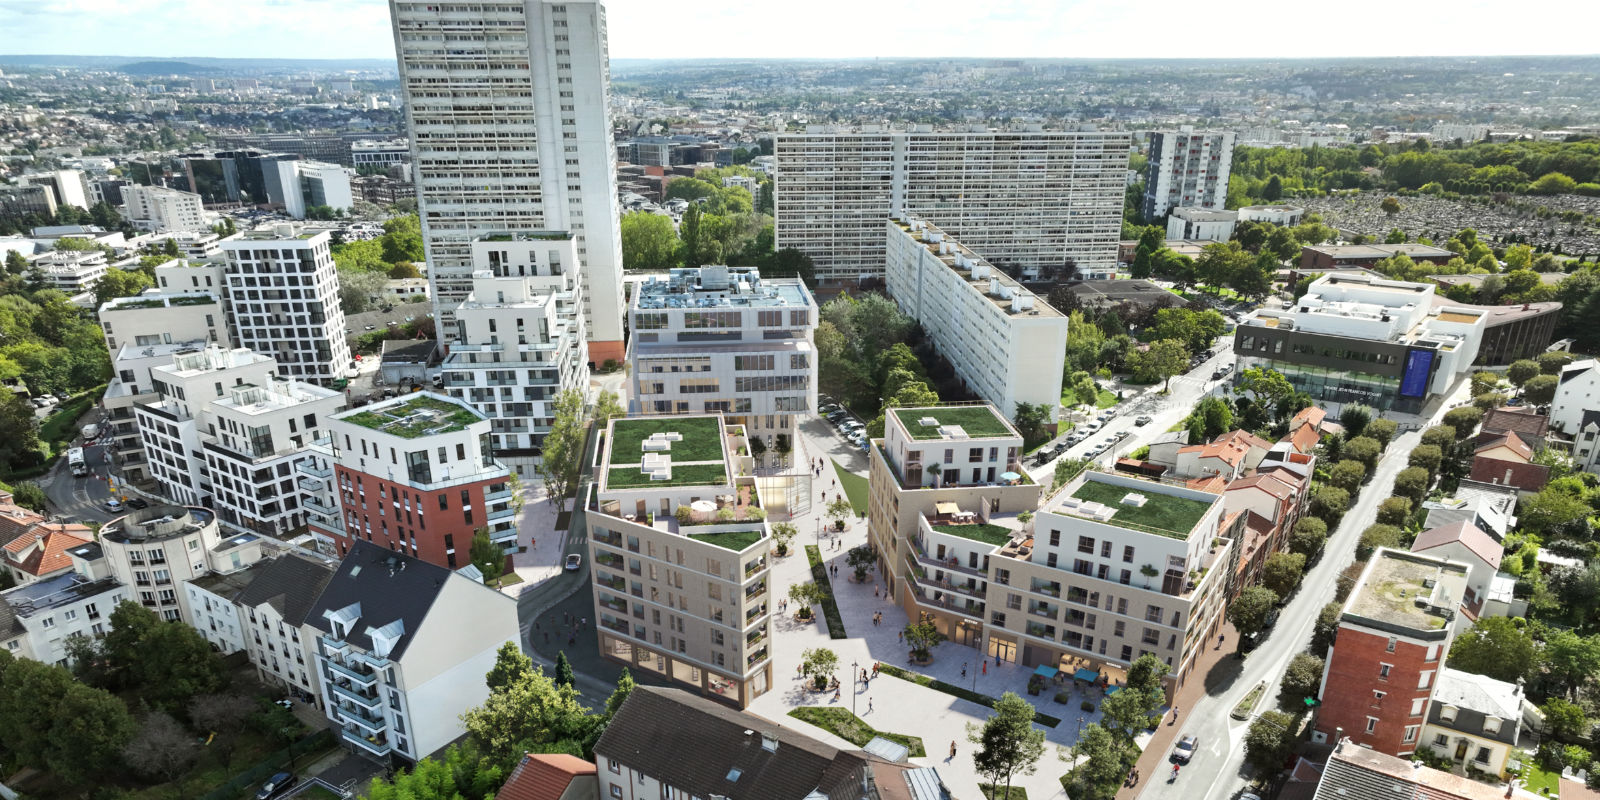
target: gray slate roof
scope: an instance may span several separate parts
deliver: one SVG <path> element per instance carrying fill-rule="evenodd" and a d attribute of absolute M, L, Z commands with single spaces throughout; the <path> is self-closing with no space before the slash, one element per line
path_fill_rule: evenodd
<path fill-rule="evenodd" d="M 249 583 L 234 599 L 237 604 L 251 607 L 269 604 L 283 617 L 286 624 L 297 625 L 304 623 L 312 606 L 334 574 L 333 566 L 295 555 L 285 555 L 251 567 L 252 577 Z"/>
<path fill-rule="evenodd" d="M 398 620 L 402 622 L 403 634 L 390 650 L 389 660 L 400 661 L 408 645 L 422 627 L 424 620 L 445 583 L 453 574 L 447 569 L 358 539 L 306 614 L 305 623 L 325 632 L 332 633 L 332 624 L 325 616 L 325 612 L 340 610 L 359 603 L 361 615 L 345 640 L 369 652 L 375 649 L 366 629 L 386 626 Z"/>

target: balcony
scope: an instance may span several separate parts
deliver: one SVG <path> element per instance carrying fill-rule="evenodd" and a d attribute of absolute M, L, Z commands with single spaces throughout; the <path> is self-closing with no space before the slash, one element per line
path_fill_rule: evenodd
<path fill-rule="evenodd" d="M 744 575 L 745 579 L 749 579 L 758 572 L 766 569 L 767 563 L 765 559 L 760 559 L 747 565 L 744 570 Z"/>
<path fill-rule="evenodd" d="M 347 678 L 357 685 L 363 688 L 370 688 L 376 685 L 378 676 L 372 671 L 362 672 L 330 659 L 325 659 L 324 662 L 334 675 Z"/>
<path fill-rule="evenodd" d="M 295 470 L 300 473 L 317 478 L 325 479 L 329 478 L 334 474 L 331 468 L 318 467 L 314 461 L 310 459 L 303 459 L 295 463 Z"/>
<path fill-rule="evenodd" d="M 510 488 L 497 491 L 487 491 L 484 496 L 485 502 L 492 502 L 509 499 L 512 495 Z"/>
<path fill-rule="evenodd" d="M 486 513 L 486 519 L 490 522 L 503 519 L 510 519 L 516 515 L 516 511 L 512 506 L 507 506 L 502 508 L 491 510 Z"/>
<path fill-rule="evenodd" d="M 988 575 L 985 571 L 963 565 L 959 558 L 936 558 L 926 552 L 920 540 L 913 540 L 913 549 L 916 554 L 917 560 L 927 566 L 959 573 L 978 578 L 988 579 Z"/>
<path fill-rule="evenodd" d="M 309 496 L 302 499 L 302 503 L 305 508 L 317 514 L 325 516 L 337 518 L 340 514 L 339 508 L 323 502 L 315 496 Z"/>
<path fill-rule="evenodd" d="M 1045 625 L 1033 622 L 1028 622 L 1025 631 L 1029 636 L 1054 640 L 1057 631 L 1053 625 Z"/>
<path fill-rule="evenodd" d="M 623 600 L 605 595 L 601 595 L 598 601 L 600 605 L 622 613 L 627 613 L 628 609 L 628 603 Z"/>
<path fill-rule="evenodd" d="M 599 573 L 595 573 L 595 584 L 603 588 L 609 588 L 618 591 L 625 591 L 626 587 L 626 582 L 621 576 L 609 576 Z"/>
<path fill-rule="evenodd" d="M 614 619 L 602 615 L 600 619 L 600 627 L 625 635 L 629 635 L 629 626 L 626 620 Z"/>
<path fill-rule="evenodd" d="M 346 728 L 341 728 L 341 734 L 344 740 L 377 756 L 388 756 L 392 749 L 388 743 L 386 735 L 381 733 L 370 737 L 360 733 L 352 727 Z"/>
<path fill-rule="evenodd" d="M 753 601 L 765 595 L 767 588 L 766 580 L 760 582 L 745 589 L 744 594 L 746 601 Z"/>
<path fill-rule="evenodd" d="M 337 704 L 336 708 L 340 722 L 353 723 L 365 733 L 370 735 L 374 735 L 386 732 L 387 723 L 383 716 L 381 711 L 368 711 L 352 704 Z"/>
<path fill-rule="evenodd" d="M 597 551 L 594 556 L 595 563 L 614 569 L 622 569 L 623 560 L 622 556 L 616 554 L 603 551 Z M 616 542 L 601 542 L 615 546 Z"/>
<path fill-rule="evenodd" d="M 369 694 L 356 691 L 352 686 L 332 680 L 329 685 L 338 697 L 355 703 L 367 708 L 378 708 L 383 702 L 374 690 Z"/>
<path fill-rule="evenodd" d="M 754 653 L 750 654 L 747 658 L 747 669 L 755 666 L 764 661 L 770 656 L 767 648 L 764 647 Z"/>
<path fill-rule="evenodd" d="M 750 624 L 753 621 L 766 613 L 766 608 L 765 604 L 760 604 L 752 607 L 746 611 L 744 616 L 746 625 Z"/>
<path fill-rule="evenodd" d="M 754 647 L 769 638 L 767 633 L 764 629 L 753 632 L 746 637 L 746 647 Z"/>

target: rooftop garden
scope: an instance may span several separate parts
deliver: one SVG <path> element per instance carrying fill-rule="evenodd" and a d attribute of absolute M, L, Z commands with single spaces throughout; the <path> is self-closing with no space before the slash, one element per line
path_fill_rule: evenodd
<path fill-rule="evenodd" d="M 953 524 L 931 525 L 931 529 L 936 532 L 955 536 L 996 546 L 1003 545 L 1010 541 L 1012 534 L 1012 530 L 1002 526 L 984 523 L 974 524 Z"/>
<path fill-rule="evenodd" d="M 217 299 L 210 295 L 183 295 L 169 298 L 169 305 L 176 306 L 211 305 L 217 303 Z"/>
<path fill-rule="evenodd" d="M 668 480 L 653 480 L 638 466 L 611 467 L 607 474 L 607 488 L 613 489 L 622 488 L 694 486 L 708 486 L 723 485 L 728 483 L 724 465 L 720 462 L 715 464 L 682 465 L 675 463 L 672 467 L 672 477 Z"/>
<path fill-rule="evenodd" d="M 941 438 L 939 426 L 958 425 L 972 438 L 984 438 L 1016 435 L 1008 424 L 988 405 L 970 405 L 923 408 L 906 408 L 892 410 L 913 440 L 933 440 Z M 932 418 L 938 421 L 938 426 L 924 426 L 919 421 L 925 418 Z"/>
<path fill-rule="evenodd" d="M 739 553 L 762 539 L 763 533 L 758 530 L 749 530 L 706 534 L 690 534 L 688 538 Z"/>
<path fill-rule="evenodd" d="M 1212 503 L 1159 493 L 1160 486 L 1154 484 L 1148 489 L 1141 487 L 1129 487 L 1102 481 L 1085 480 L 1070 496 L 1078 499 L 1099 503 L 1117 510 L 1106 524 L 1182 539 L 1186 538 L 1210 507 Z M 1140 494 L 1148 499 L 1142 507 L 1121 502 L 1130 493 Z"/>
<path fill-rule="evenodd" d="M 374 430 L 409 439 L 431 434 L 457 431 L 483 419 L 477 413 L 455 404 L 425 395 L 417 395 L 401 403 L 373 410 L 362 410 L 343 416 L 338 419 Z"/>
<path fill-rule="evenodd" d="M 706 461 L 724 461 L 722 433 L 718 417 L 641 417 L 615 420 L 612 430 L 611 462 L 616 463 L 638 463 L 644 455 L 643 442 L 653 434 L 675 432 L 681 435 L 681 440 L 672 442 L 666 451 L 675 463 Z"/>
<path fill-rule="evenodd" d="M 165 307 L 167 302 L 162 298 L 152 298 L 148 299 L 130 298 L 121 298 L 110 303 L 115 310 L 121 310 L 144 309 Z"/>

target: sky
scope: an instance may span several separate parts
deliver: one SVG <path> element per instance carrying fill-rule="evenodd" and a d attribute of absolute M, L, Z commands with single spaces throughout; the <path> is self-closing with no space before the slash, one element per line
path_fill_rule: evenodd
<path fill-rule="evenodd" d="M 1593 25 L 1550 25 L 1551 19 L 1593 19 L 1592 0 L 1540 0 L 1512 11 L 1508 3 L 1470 0 L 1448 4 L 1410 2 L 1343 6 L 1275 0 L 962 0 L 823 0 L 687 3 L 664 0 L 608 0 L 608 20 L 612 58 L 841 58 L 864 57 L 1250 58 L 1473 55 L 1586 54 L 1597 52 Z M 20 53 L 160 57 L 394 58 L 386 0 L 0 0 L 0 55 Z"/>

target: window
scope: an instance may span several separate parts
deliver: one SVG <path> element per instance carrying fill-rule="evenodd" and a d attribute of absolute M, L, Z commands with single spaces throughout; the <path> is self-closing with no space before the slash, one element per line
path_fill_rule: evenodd
<path fill-rule="evenodd" d="M 1480 763 L 1487 764 L 1492 756 L 1491 751 L 1486 747 L 1480 746 L 1474 758 L 1474 761 Z"/>
<path fill-rule="evenodd" d="M 1405 727 L 1403 742 L 1408 743 L 1414 743 L 1417 739 L 1420 730 L 1420 726 L 1414 725 Z"/>
<path fill-rule="evenodd" d="M 1497 717 L 1491 716 L 1487 716 L 1484 721 L 1484 731 L 1493 734 L 1498 734 L 1501 727 L 1501 720 Z"/>
<path fill-rule="evenodd" d="M 1093 555 L 1095 548 L 1095 539 L 1085 536 L 1078 536 L 1077 550 L 1081 553 Z"/>
<path fill-rule="evenodd" d="M 609 787 L 610 797 L 619 799 L 623 797 L 623 793 L 620 786 L 613 784 Z"/>
<path fill-rule="evenodd" d="M 1410 713 L 1411 716 L 1418 716 L 1422 715 L 1426 698 L 1413 698 Z"/>
<path fill-rule="evenodd" d="M 1454 722 L 1457 716 L 1457 710 L 1454 706 L 1446 705 L 1440 709 L 1440 720 L 1447 722 Z"/>
<path fill-rule="evenodd" d="M 1380 664 L 1379 678 L 1385 680 L 1388 678 L 1393 665 L 1387 664 Z"/>
<path fill-rule="evenodd" d="M 1444 734 L 1436 734 L 1433 746 L 1437 748 L 1444 748 L 1448 747 L 1448 737 Z"/>
<path fill-rule="evenodd" d="M 1366 717 L 1367 721 L 1365 732 L 1369 734 L 1374 733 L 1378 720 L 1376 717 Z"/>
<path fill-rule="evenodd" d="M 1433 670 L 1427 670 L 1422 672 L 1419 677 L 1418 688 L 1421 689 L 1425 689 L 1429 687 L 1431 683 L 1431 678 L 1433 674 Z"/>
<path fill-rule="evenodd" d="M 1396 637 L 1389 637 L 1387 643 L 1386 652 L 1391 653 L 1395 652 L 1397 641 Z"/>

